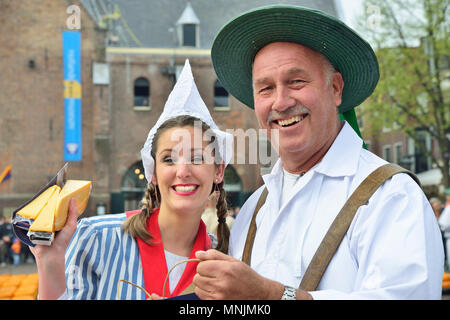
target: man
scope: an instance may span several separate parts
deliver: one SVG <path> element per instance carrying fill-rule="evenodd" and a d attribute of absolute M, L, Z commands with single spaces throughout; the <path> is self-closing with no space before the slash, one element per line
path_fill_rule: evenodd
<path fill-rule="evenodd" d="M 450 270 L 450 188 L 446 188 L 446 202 L 445 207 L 440 216 L 438 221 L 441 229 L 443 233 L 444 241 L 445 239 L 446 259 L 446 264 L 447 270 Z"/>
<path fill-rule="evenodd" d="M 196 253 L 200 260 L 194 280 L 196 294 L 202 299 L 440 299 L 443 270 L 443 250 L 439 229 L 431 207 L 419 186 L 407 174 L 396 174 L 376 191 L 366 204 L 359 207 L 348 230 L 326 269 L 317 289 L 310 291 L 297 289 L 315 252 L 334 219 L 352 193 L 369 174 L 386 162 L 364 149 L 352 109 L 366 99 L 373 91 L 379 78 L 378 65 L 374 52 L 366 42 L 340 21 L 321 12 L 300 7 L 276 5 L 250 11 L 231 21 L 218 33 L 212 48 L 212 59 L 218 78 L 230 94 L 254 109 L 260 126 L 267 129 L 277 129 L 279 133 L 278 149 L 280 158 L 268 175 L 263 176 L 264 184 L 244 204 L 233 226 L 230 239 L 230 257 L 213 250 Z M 265 187 L 269 193 L 256 218 L 256 232 L 249 266 L 241 261 L 252 217 L 259 199 Z M 341 122 L 339 113 L 347 120 Z"/>

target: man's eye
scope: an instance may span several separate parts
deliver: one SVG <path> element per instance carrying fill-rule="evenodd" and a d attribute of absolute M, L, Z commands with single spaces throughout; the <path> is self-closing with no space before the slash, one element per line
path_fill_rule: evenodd
<path fill-rule="evenodd" d="M 259 93 L 263 93 L 268 91 L 271 90 L 272 87 L 268 86 L 264 87 L 259 90 Z"/>

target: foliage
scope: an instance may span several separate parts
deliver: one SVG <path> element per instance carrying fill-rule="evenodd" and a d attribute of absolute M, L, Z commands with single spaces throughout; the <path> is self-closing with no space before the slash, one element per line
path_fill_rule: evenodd
<path fill-rule="evenodd" d="M 357 28 L 375 49 L 380 66 L 380 81 L 371 98 L 367 100 L 361 108 L 366 116 L 370 117 L 371 128 L 373 133 L 379 132 L 383 126 L 401 130 L 416 142 L 416 146 L 422 150 L 443 173 L 443 185 L 449 188 L 450 122 L 450 24 L 449 14 L 450 4 L 449 0 L 364 0 L 365 9 Z M 437 144 L 439 151 L 437 155 L 426 149 L 418 136 L 419 131 L 428 132 Z"/>

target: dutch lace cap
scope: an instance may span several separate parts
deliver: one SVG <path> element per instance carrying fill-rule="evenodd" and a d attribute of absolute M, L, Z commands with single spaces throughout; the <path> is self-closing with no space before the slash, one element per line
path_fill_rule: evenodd
<path fill-rule="evenodd" d="M 229 133 L 220 130 L 213 120 L 206 105 L 202 99 L 196 86 L 188 59 L 186 59 L 185 64 L 177 82 L 174 87 L 167 100 L 162 113 L 155 125 L 150 129 L 146 142 L 141 150 L 141 154 L 146 180 L 150 182 L 154 172 L 154 160 L 151 154 L 153 139 L 159 127 L 168 120 L 183 115 L 191 116 L 197 118 L 207 124 L 214 133 L 218 141 L 217 145 L 220 158 L 226 165 L 230 162 L 233 150 L 233 136 Z"/>

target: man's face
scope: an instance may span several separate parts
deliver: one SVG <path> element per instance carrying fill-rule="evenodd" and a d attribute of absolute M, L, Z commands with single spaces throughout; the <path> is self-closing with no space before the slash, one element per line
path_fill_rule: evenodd
<path fill-rule="evenodd" d="M 284 42 L 275 42 L 266 46 L 259 51 L 254 59 L 253 72 L 254 102 L 256 115 L 261 128 L 279 130 L 279 149 L 281 157 L 287 156 L 291 153 L 303 153 L 307 158 L 334 140 L 340 128 L 336 106 L 340 105 L 343 86 L 343 81 L 340 74 L 330 72 L 324 56 L 302 45 Z"/>

